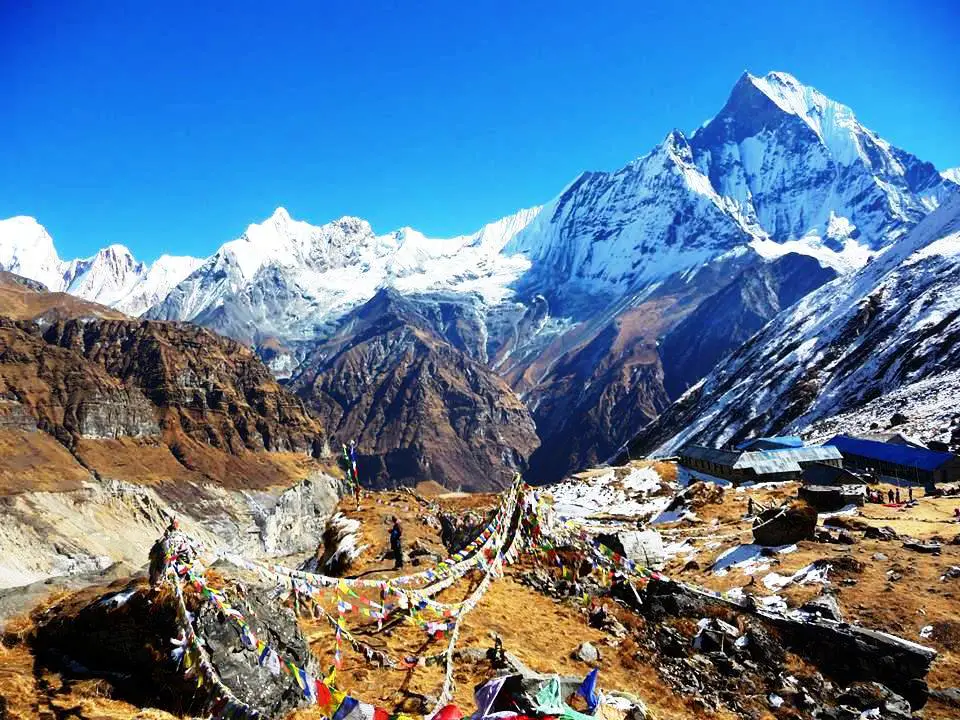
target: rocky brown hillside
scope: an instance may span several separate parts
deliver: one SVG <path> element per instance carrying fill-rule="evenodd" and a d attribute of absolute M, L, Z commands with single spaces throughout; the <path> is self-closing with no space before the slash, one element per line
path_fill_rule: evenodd
<path fill-rule="evenodd" d="M 234 485 L 266 485 L 283 480 L 284 471 L 259 455 L 264 451 L 319 457 L 325 449 L 324 432 L 299 399 L 282 388 L 250 348 L 193 325 L 128 319 L 110 310 L 60 294 L 48 293 L 9 274 L 0 280 L 0 310 L 14 317 L 0 317 L 0 428 L 22 432 L 43 431 L 55 438 L 91 471 L 104 471 L 118 465 L 118 455 L 130 455 L 123 479 L 134 481 L 143 457 L 160 450 L 162 455 L 171 455 L 162 476 L 186 470 L 198 478 Z M 147 463 L 144 473 L 160 469 Z"/>
<path fill-rule="evenodd" d="M 526 461 L 538 444 L 533 422 L 525 406 L 495 373 L 440 337 L 410 303 L 393 291 L 383 291 L 347 318 L 341 332 L 314 350 L 290 385 L 318 413 L 325 426 L 341 442 L 357 440 L 362 480 L 376 483 L 433 479 L 449 486 L 477 490 L 505 487 L 516 470 L 525 468 Z"/>

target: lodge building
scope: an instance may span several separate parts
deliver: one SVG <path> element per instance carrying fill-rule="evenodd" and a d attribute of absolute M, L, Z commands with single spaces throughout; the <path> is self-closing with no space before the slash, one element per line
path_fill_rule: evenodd
<path fill-rule="evenodd" d="M 837 448 L 842 455 L 845 467 L 866 471 L 902 483 L 917 484 L 932 488 L 935 484 L 960 481 L 960 457 L 952 453 L 935 451 L 910 445 L 898 444 L 838 434 L 824 445 Z"/>
<path fill-rule="evenodd" d="M 727 480 L 735 484 L 747 482 L 774 482 L 799 480 L 805 468 L 816 463 L 842 468 L 843 456 L 839 450 L 832 446 L 805 446 L 799 438 L 787 437 L 783 438 L 757 438 L 741 444 L 734 450 L 720 450 L 694 444 L 686 445 L 680 452 L 680 464 L 689 469 Z"/>

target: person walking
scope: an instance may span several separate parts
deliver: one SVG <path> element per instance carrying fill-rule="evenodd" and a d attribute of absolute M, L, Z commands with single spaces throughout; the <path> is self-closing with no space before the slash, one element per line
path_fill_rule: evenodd
<path fill-rule="evenodd" d="M 395 562 L 394 570 L 403 568 L 402 539 L 402 530 L 398 517 L 392 516 L 393 524 L 390 531 L 390 546 Z"/>

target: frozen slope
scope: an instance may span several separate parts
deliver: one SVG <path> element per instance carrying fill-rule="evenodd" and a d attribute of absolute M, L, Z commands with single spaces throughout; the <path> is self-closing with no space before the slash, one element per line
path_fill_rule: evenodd
<path fill-rule="evenodd" d="M 960 271 L 960 193 L 952 195 L 941 208 L 927 216 L 910 234 L 856 274 L 843 276 L 815 291 L 770 321 L 762 330 L 674 404 L 631 443 L 633 451 L 668 455 L 690 441 L 721 445 L 754 434 L 799 432 L 814 422 L 855 409 L 908 385 L 930 389 L 920 381 L 960 369 L 960 293 L 956 290 Z"/>
<path fill-rule="evenodd" d="M 731 204 L 717 193 L 706 176 L 697 168 L 690 144 L 679 131 L 673 131 L 651 152 L 613 173 L 584 173 L 542 210 L 536 219 L 505 247 L 507 254 L 521 254 L 531 260 L 534 270 L 530 283 L 554 295 L 558 282 L 571 283 L 586 292 L 621 296 L 684 269 L 700 265 L 726 251 L 763 236 L 762 229 L 745 221 Z"/>
<path fill-rule="evenodd" d="M 745 218 L 758 224 L 777 243 L 796 241 L 840 255 L 839 263 L 862 265 L 868 250 L 880 249 L 902 235 L 932 209 L 939 205 L 951 188 L 933 166 L 889 144 L 858 121 L 852 110 L 784 73 L 774 72 L 759 78 L 745 72 L 735 86 L 723 110 L 694 134 L 690 141 L 698 166 L 718 193 L 733 203 Z"/>

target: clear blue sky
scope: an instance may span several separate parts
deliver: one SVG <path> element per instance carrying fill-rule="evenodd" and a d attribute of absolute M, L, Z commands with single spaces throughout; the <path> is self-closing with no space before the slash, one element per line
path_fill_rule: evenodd
<path fill-rule="evenodd" d="M 408 224 L 435 236 L 461 234 L 520 208 L 548 201 L 582 169 L 614 169 L 653 147 L 675 126 L 687 132 L 718 111 L 741 71 L 784 70 L 854 108 L 861 120 L 887 139 L 942 168 L 960 165 L 960 65 L 957 54 L 960 2 L 908 2 L 685 2 L 678 6 L 639 0 L 624 2 L 328 2 L 110 2 L 74 0 L 27 3 L 0 0 L 0 217 L 29 213 L 49 228 L 63 257 L 89 254 L 105 244 L 121 241 L 146 260 L 164 251 L 206 255 L 281 204 L 295 216 L 318 224 L 348 213 L 369 219 L 379 233 Z"/>

